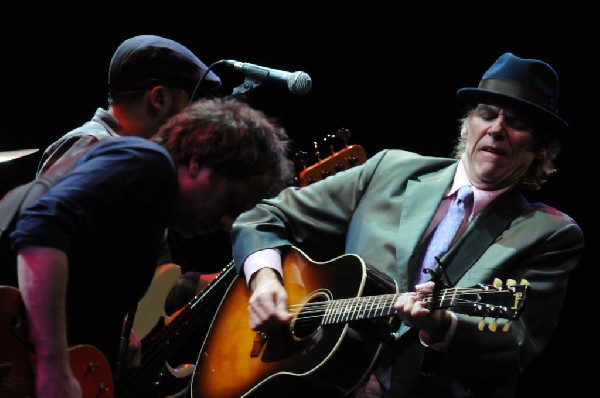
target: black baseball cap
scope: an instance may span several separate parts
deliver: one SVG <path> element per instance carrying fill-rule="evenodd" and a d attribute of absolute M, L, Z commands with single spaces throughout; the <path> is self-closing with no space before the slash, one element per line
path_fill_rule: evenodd
<path fill-rule="evenodd" d="M 192 91 L 200 79 L 209 68 L 187 48 L 176 41 L 155 35 L 138 35 L 123 41 L 116 50 L 111 60 L 108 75 L 109 93 L 113 95 L 126 91 L 133 91 L 152 87 L 159 84 L 185 88 Z M 221 85 L 221 79 L 210 70 L 206 75 L 202 84 L 203 88 L 218 89 Z"/>

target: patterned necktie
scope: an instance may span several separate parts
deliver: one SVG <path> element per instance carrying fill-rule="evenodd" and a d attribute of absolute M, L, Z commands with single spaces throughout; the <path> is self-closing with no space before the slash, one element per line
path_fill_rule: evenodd
<path fill-rule="evenodd" d="M 422 271 L 428 268 L 432 270 L 437 263 L 435 257 L 441 258 L 449 248 L 465 216 L 465 210 L 473 196 L 472 186 L 468 185 L 460 188 L 457 192 L 456 198 L 450 207 L 446 215 L 436 229 L 432 237 L 425 253 L 420 271 L 416 279 L 417 284 L 425 282 L 429 279 L 429 274 Z"/>

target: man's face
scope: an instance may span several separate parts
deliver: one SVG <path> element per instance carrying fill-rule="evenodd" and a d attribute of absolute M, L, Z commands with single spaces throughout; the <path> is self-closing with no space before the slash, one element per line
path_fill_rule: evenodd
<path fill-rule="evenodd" d="M 236 180 L 226 179 L 214 172 L 211 168 L 202 166 L 196 171 L 183 171 L 181 166 L 179 173 L 179 202 L 176 209 L 176 214 L 170 228 L 176 231 L 184 237 L 190 237 L 209 234 L 221 230 L 229 231 L 236 217 L 244 211 L 248 210 L 268 193 L 272 178 L 267 174 Z"/>
<path fill-rule="evenodd" d="M 467 128 L 462 132 L 462 138 L 466 140 L 466 148 L 463 157 L 469 178 L 477 188 L 485 190 L 495 190 L 506 187 L 520 180 L 531 164 L 535 157 L 533 146 L 532 124 L 527 118 L 512 109 L 493 105 L 480 104 L 468 114 Z"/>

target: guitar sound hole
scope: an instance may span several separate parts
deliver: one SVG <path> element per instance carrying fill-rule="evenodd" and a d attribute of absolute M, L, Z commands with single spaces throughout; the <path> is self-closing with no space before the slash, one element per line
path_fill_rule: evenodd
<path fill-rule="evenodd" d="M 320 292 L 311 296 L 297 315 L 291 324 L 293 337 L 297 340 L 303 340 L 314 335 L 319 330 L 325 313 L 326 303 L 329 299 L 325 293 Z"/>

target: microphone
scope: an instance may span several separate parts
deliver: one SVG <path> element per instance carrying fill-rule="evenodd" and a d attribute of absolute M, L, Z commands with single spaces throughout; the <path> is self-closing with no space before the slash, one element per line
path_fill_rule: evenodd
<path fill-rule="evenodd" d="M 291 72 L 264 67 L 249 63 L 245 63 L 233 60 L 224 60 L 223 62 L 234 69 L 242 72 L 247 78 L 256 82 L 273 82 L 277 84 L 286 84 L 289 91 L 296 95 L 303 95 L 309 92 L 312 85 L 312 81 L 310 77 L 307 73 L 301 71 Z"/>

